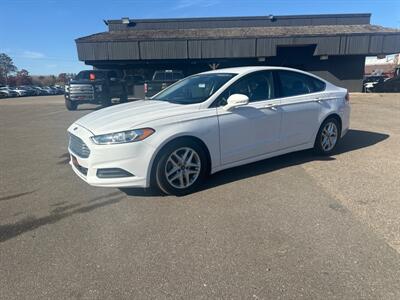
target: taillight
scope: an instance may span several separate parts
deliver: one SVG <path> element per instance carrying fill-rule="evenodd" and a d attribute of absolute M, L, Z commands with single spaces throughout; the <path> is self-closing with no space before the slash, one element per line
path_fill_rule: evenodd
<path fill-rule="evenodd" d="M 349 102 L 350 101 L 350 97 L 349 92 L 347 92 L 345 98 L 346 102 Z"/>
<path fill-rule="evenodd" d="M 144 83 L 144 92 L 147 93 L 148 89 L 147 83 Z"/>

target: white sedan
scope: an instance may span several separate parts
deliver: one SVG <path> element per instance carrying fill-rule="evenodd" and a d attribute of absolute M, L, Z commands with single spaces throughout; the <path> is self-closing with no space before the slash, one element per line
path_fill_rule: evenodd
<path fill-rule="evenodd" d="M 229 168 L 300 150 L 314 148 L 318 153 L 328 155 L 332 153 L 340 139 L 348 131 L 350 113 L 349 96 L 347 91 L 311 74 L 293 69 L 277 67 L 242 67 L 210 71 L 187 77 L 162 91 L 149 100 L 142 100 L 103 109 L 84 116 L 69 127 L 69 150 L 71 157 L 70 163 L 76 174 L 90 185 L 106 187 L 144 187 L 157 186 L 167 194 L 183 195 L 195 191 L 207 175 Z"/>

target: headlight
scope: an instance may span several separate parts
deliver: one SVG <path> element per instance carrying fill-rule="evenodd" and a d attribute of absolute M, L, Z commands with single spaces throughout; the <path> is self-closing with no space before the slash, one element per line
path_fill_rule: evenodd
<path fill-rule="evenodd" d="M 67 85 L 65 85 L 65 92 L 69 92 L 69 86 Z"/>
<path fill-rule="evenodd" d="M 102 90 L 102 85 L 95 85 L 95 89 L 97 92 L 101 92 Z"/>
<path fill-rule="evenodd" d="M 134 142 L 144 140 L 155 132 L 155 130 L 150 128 L 146 128 L 142 129 L 139 129 L 107 134 L 90 137 L 95 144 L 102 145 L 117 144 Z"/>

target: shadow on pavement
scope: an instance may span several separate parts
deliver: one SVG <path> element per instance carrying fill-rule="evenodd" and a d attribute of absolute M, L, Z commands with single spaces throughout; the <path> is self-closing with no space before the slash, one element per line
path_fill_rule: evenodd
<path fill-rule="evenodd" d="M 74 215 L 79 214 L 88 213 L 96 209 L 117 203 L 124 199 L 125 195 L 118 192 L 112 192 L 110 194 L 99 196 L 87 201 L 87 205 L 77 208 L 81 204 L 68 204 L 68 202 L 60 202 L 53 205 L 53 209 L 49 215 L 37 218 L 31 216 L 13 224 L 8 224 L 0 225 L 0 243 L 43 226 L 56 223 L 61 220 Z M 221 185 L 266 173 L 316 160 L 326 161 L 335 160 L 335 157 L 325 157 L 315 156 L 312 151 L 308 150 L 299 152 L 288 154 L 219 172 L 211 176 L 206 181 L 200 190 L 206 190 Z M 360 149 L 374 145 L 388 138 L 387 134 L 356 130 L 350 130 L 336 150 L 335 155 L 339 155 L 348 152 Z M 154 189 L 120 189 L 126 194 L 132 196 L 161 196 L 160 192 Z M 35 191 L 32 191 L 0 198 L 0 200 L 7 200 L 12 199 L 33 193 Z"/>
<path fill-rule="evenodd" d="M 79 214 L 87 213 L 99 208 L 117 203 L 124 199 L 125 195 L 118 193 L 120 196 L 116 197 L 112 197 L 112 195 L 108 195 L 102 196 L 102 198 L 111 197 L 111 198 L 104 201 L 95 203 L 72 210 L 69 210 L 81 205 L 79 204 L 74 204 L 62 206 L 59 206 L 51 211 L 51 214 L 43 217 L 37 218 L 30 216 L 18 222 L 12 224 L 8 224 L 0 225 L 0 243 L 8 240 L 25 233 L 36 229 L 43 226 L 56 223 L 61 220 L 74 215 Z M 101 199 L 100 196 L 94 200 Z"/>
<path fill-rule="evenodd" d="M 305 151 L 296 152 L 260 161 L 226 170 L 217 173 L 210 176 L 199 190 L 205 190 L 239 180 L 255 176 L 285 168 L 317 160 L 322 161 L 328 161 L 335 160 L 335 158 L 331 156 L 316 156 L 312 150 L 303 150 Z M 358 130 L 349 130 L 345 137 L 341 140 L 336 149 L 333 156 L 360 149 L 372 146 L 388 138 L 389 135 L 380 133 Z M 163 195 L 159 191 L 152 189 L 126 188 L 120 190 L 130 196 L 158 196 Z"/>
<path fill-rule="evenodd" d="M 17 198 L 27 195 L 34 193 L 34 192 L 38 190 L 34 190 L 32 191 L 31 191 L 15 194 L 2 197 L 0 197 L 0 201 L 8 200 Z"/>

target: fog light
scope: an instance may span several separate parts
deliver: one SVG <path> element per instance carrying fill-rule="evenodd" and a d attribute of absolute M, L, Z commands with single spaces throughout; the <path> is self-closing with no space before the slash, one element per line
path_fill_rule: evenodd
<path fill-rule="evenodd" d="M 134 175 L 125 170 L 118 168 L 108 168 L 106 169 L 98 169 L 96 173 L 96 174 L 98 178 L 114 178 L 129 177 L 133 177 Z"/>

